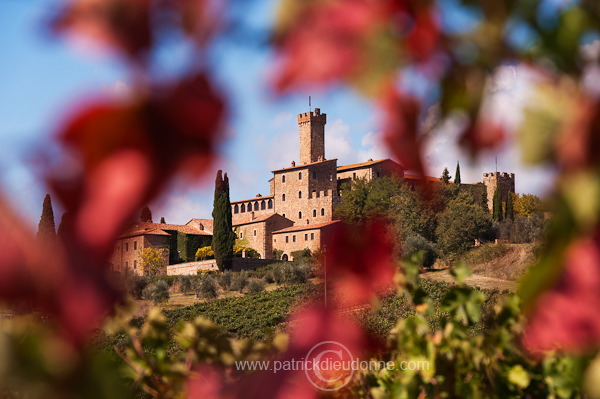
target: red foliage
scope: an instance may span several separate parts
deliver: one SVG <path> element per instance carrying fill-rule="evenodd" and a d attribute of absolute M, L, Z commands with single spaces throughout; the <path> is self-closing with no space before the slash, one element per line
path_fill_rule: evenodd
<path fill-rule="evenodd" d="M 523 337 L 523 343 L 530 353 L 537 355 L 550 350 L 563 350 L 571 352 L 580 353 L 596 348 L 600 345 L 600 282 L 600 230 L 594 237 L 580 239 L 571 244 L 565 255 L 565 269 L 555 287 L 540 296 L 532 313 L 527 328 Z"/>
<path fill-rule="evenodd" d="M 376 294 L 390 287 L 397 267 L 395 262 L 394 245 L 391 232 L 383 222 L 375 220 L 362 227 L 354 227 L 340 223 L 335 226 L 327 243 L 326 264 L 328 277 L 333 283 L 336 298 L 341 301 L 340 306 L 351 306 L 369 303 Z"/>
<path fill-rule="evenodd" d="M 65 33 L 72 34 L 74 38 L 86 37 L 93 42 L 102 44 L 109 48 L 114 48 L 118 49 L 131 58 L 135 59 L 144 56 L 149 51 L 153 44 L 153 36 L 151 28 L 151 0 L 74 0 L 60 10 L 52 23 L 53 29 L 59 33 Z"/>
<path fill-rule="evenodd" d="M 405 168 L 414 170 L 421 175 L 425 175 L 421 154 L 421 144 L 418 135 L 418 120 L 421 109 L 420 101 L 414 97 L 405 95 L 394 90 L 389 91 L 382 104 L 385 114 L 384 131 L 386 143 L 397 159 Z"/>

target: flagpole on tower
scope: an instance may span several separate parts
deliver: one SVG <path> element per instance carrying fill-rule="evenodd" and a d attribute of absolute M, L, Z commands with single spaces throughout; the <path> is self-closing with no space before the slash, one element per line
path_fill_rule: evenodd
<path fill-rule="evenodd" d="M 309 111 L 312 112 L 311 100 L 311 96 L 309 96 Z"/>

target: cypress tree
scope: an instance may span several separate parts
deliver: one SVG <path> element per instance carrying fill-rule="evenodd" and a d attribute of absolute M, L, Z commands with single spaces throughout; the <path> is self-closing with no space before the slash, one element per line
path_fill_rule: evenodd
<path fill-rule="evenodd" d="M 514 211 L 513 198 L 513 194 L 509 191 L 506 205 L 506 209 L 505 218 L 506 219 L 514 220 Z"/>
<path fill-rule="evenodd" d="M 493 219 L 496 221 L 502 221 L 503 217 L 502 210 L 502 204 L 500 191 L 498 187 L 496 187 L 496 188 L 493 199 Z"/>
<path fill-rule="evenodd" d="M 448 184 L 450 181 L 451 177 L 447 168 L 445 167 L 442 174 L 441 179 L 440 177 L 441 181 L 445 184 Z"/>
<path fill-rule="evenodd" d="M 161 217 L 160 222 L 162 224 L 166 224 L 165 218 L 163 217 Z"/>
<path fill-rule="evenodd" d="M 488 200 L 487 191 L 487 187 L 483 184 L 481 184 L 481 189 L 482 189 L 481 193 L 480 204 L 482 208 L 489 212 Z"/>
<path fill-rule="evenodd" d="M 41 217 L 38 226 L 38 231 L 36 237 L 43 240 L 51 240 L 55 239 L 56 235 L 54 216 L 50 195 L 46 194 L 45 198 L 44 198 Z"/>
<path fill-rule="evenodd" d="M 229 181 L 226 173 L 223 179 L 222 171 L 219 170 L 216 176 L 213 209 L 212 215 L 213 217 L 213 230 L 212 247 L 217 265 L 221 271 L 231 268 L 231 259 L 233 256 L 233 248 L 235 241 L 235 237 L 232 227 L 232 215 L 229 194 Z"/>
<path fill-rule="evenodd" d="M 152 216 L 152 214 L 149 208 L 147 206 L 142 209 L 140 217 L 140 222 L 153 223 Z"/>
<path fill-rule="evenodd" d="M 461 184 L 460 167 L 459 163 L 457 160 L 457 165 L 455 174 L 454 183 L 459 185 Z"/>

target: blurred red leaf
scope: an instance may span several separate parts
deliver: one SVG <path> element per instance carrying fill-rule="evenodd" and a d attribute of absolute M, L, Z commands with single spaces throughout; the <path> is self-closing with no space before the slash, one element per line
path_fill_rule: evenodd
<path fill-rule="evenodd" d="M 67 5 L 63 7 L 52 22 L 52 28 L 59 33 L 71 34 L 74 39 L 86 38 L 109 47 L 118 49 L 133 59 L 139 60 L 144 57 L 153 44 L 153 38 L 151 26 L 151 0 L 73 0 Z"/>
<path fill-rule="evenodd" d="M 375 295 L 388 288 L 392 285 L 394 275 L 397 269 L 395 259 L 393 238 L 390 230 L 382 221 L 374 220 L 363 226 L 357 227 L 340 223 L 335 226 L 327 242 L 326 264 L 328 277 L 330 277 L 334 288 L 336 299 L 341 301 L 340 306 L 352 306 L 369 303 Z"/>
<path fill-rule="evenodd" d="M 506 137 L 506 131 L 505 127 L 498 123 L 492 122 L 486 119 L 480 117 L 475 123 L 471 123 L 465 130 L 461 138 L 461 143 L 467 147 L 473 154 L 475 154 L 484 149 L 494 148 L 500 145 Z"/>
<path fill-rule="evenodd" d="M 422 62 L 427 61 L 434 52 L 440 45 L 441 33 L 439 25 L 437 20 L 436 9 L 432 7 L 421 7 L 417 6 L 413 16 L 413 26 L 406 39 L 406 46 L 413 58 L 417 61 Z"/>
<path fill-rule="evenodd" d="M 365 56 L 365 37 L 379 24 L 383 23 L 385 15 L 385 2 L 377 0 L 357 0 L 337 1 L 315 2 L 305 7 L 302 13 L 295 17 L 295 22 L 282 39 L 279 50 L 281 67 L 276 80 L 276 86 L 280 91 L 309 83 L 324 84 L 336 80 L 342 80 L 351 76 L 359 71 L 363 63 L 369 61 Z"/>
<path fill-rule="evenodd" d="M 555 287 L 540 296 L 531 314 L 523 339 L 524 347 L 534 355 L 541 355 L 544 351 L 557 350 L 580 353 L 600 346 L 600 282 L 600 231 L 593 238 L 582 238 L 572 243 L 565 254 L 565 268 Z"/>
<path fill-rule="evenodd" d="M 399 162 L 407 169 L 415 170 L 420 175 L 425 175 L 421 157 L 421 144 L 418 135 L 418 120 L 421 109 L 421 104 L 419 100 L 412 96 L 405 95 L 394 90 L 390 90 L 383 101 L 382 107 L 385 113 L 384 130 L 385 140 L 389 148 L 394 154 Z"/>

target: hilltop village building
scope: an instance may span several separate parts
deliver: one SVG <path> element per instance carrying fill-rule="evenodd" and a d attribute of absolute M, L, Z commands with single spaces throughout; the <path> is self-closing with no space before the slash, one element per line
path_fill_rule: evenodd
<path fill-rule="evenodd" d="M 325 127 L 328 117 L 317 108 L 312 112 L 301 113 L 297 117 L 300 139 L 299 162 L 292 161 L 290 166 L 272 171 L 269 194 L 231 202 L 233 227 L 240 244 L 255 249 L 262 259 L 272 259 L 293 260 L 292 252 L 308 248 L 313 252 L 321 248 L 332 226 L 340 221 L 335 219 L 334 208 L 341 198 L 340 190 L 346 182 L 359 179 L 373 180 L 378 178 L 395 176 L 413 184 L 425 182 L 439 182 L 438 178 L 417 176 L 406 174 L 402 166 L 390 159 L 372 160 L 360 163 L 338 166 L 337 159 L 326 159 L 325 154 Z M 168 249 L 169 264 L 194 261 L 193 255 L 198 247 L 209 245 L 212 234 L 212 220 L 194 219 L 184 225 L 165 225 L 139 222 L 120 238 L 113 256 L 113 268 L 119 271 L 129 267 L 139 273 L 139 249 L 159 246 Z M 503 202 L 510 192 L 514 192 L 514 174 L 493 172 L 484 174 L 484 183 L 491 211 L 492 198 L 497 186 L 501 188 Z"/>

